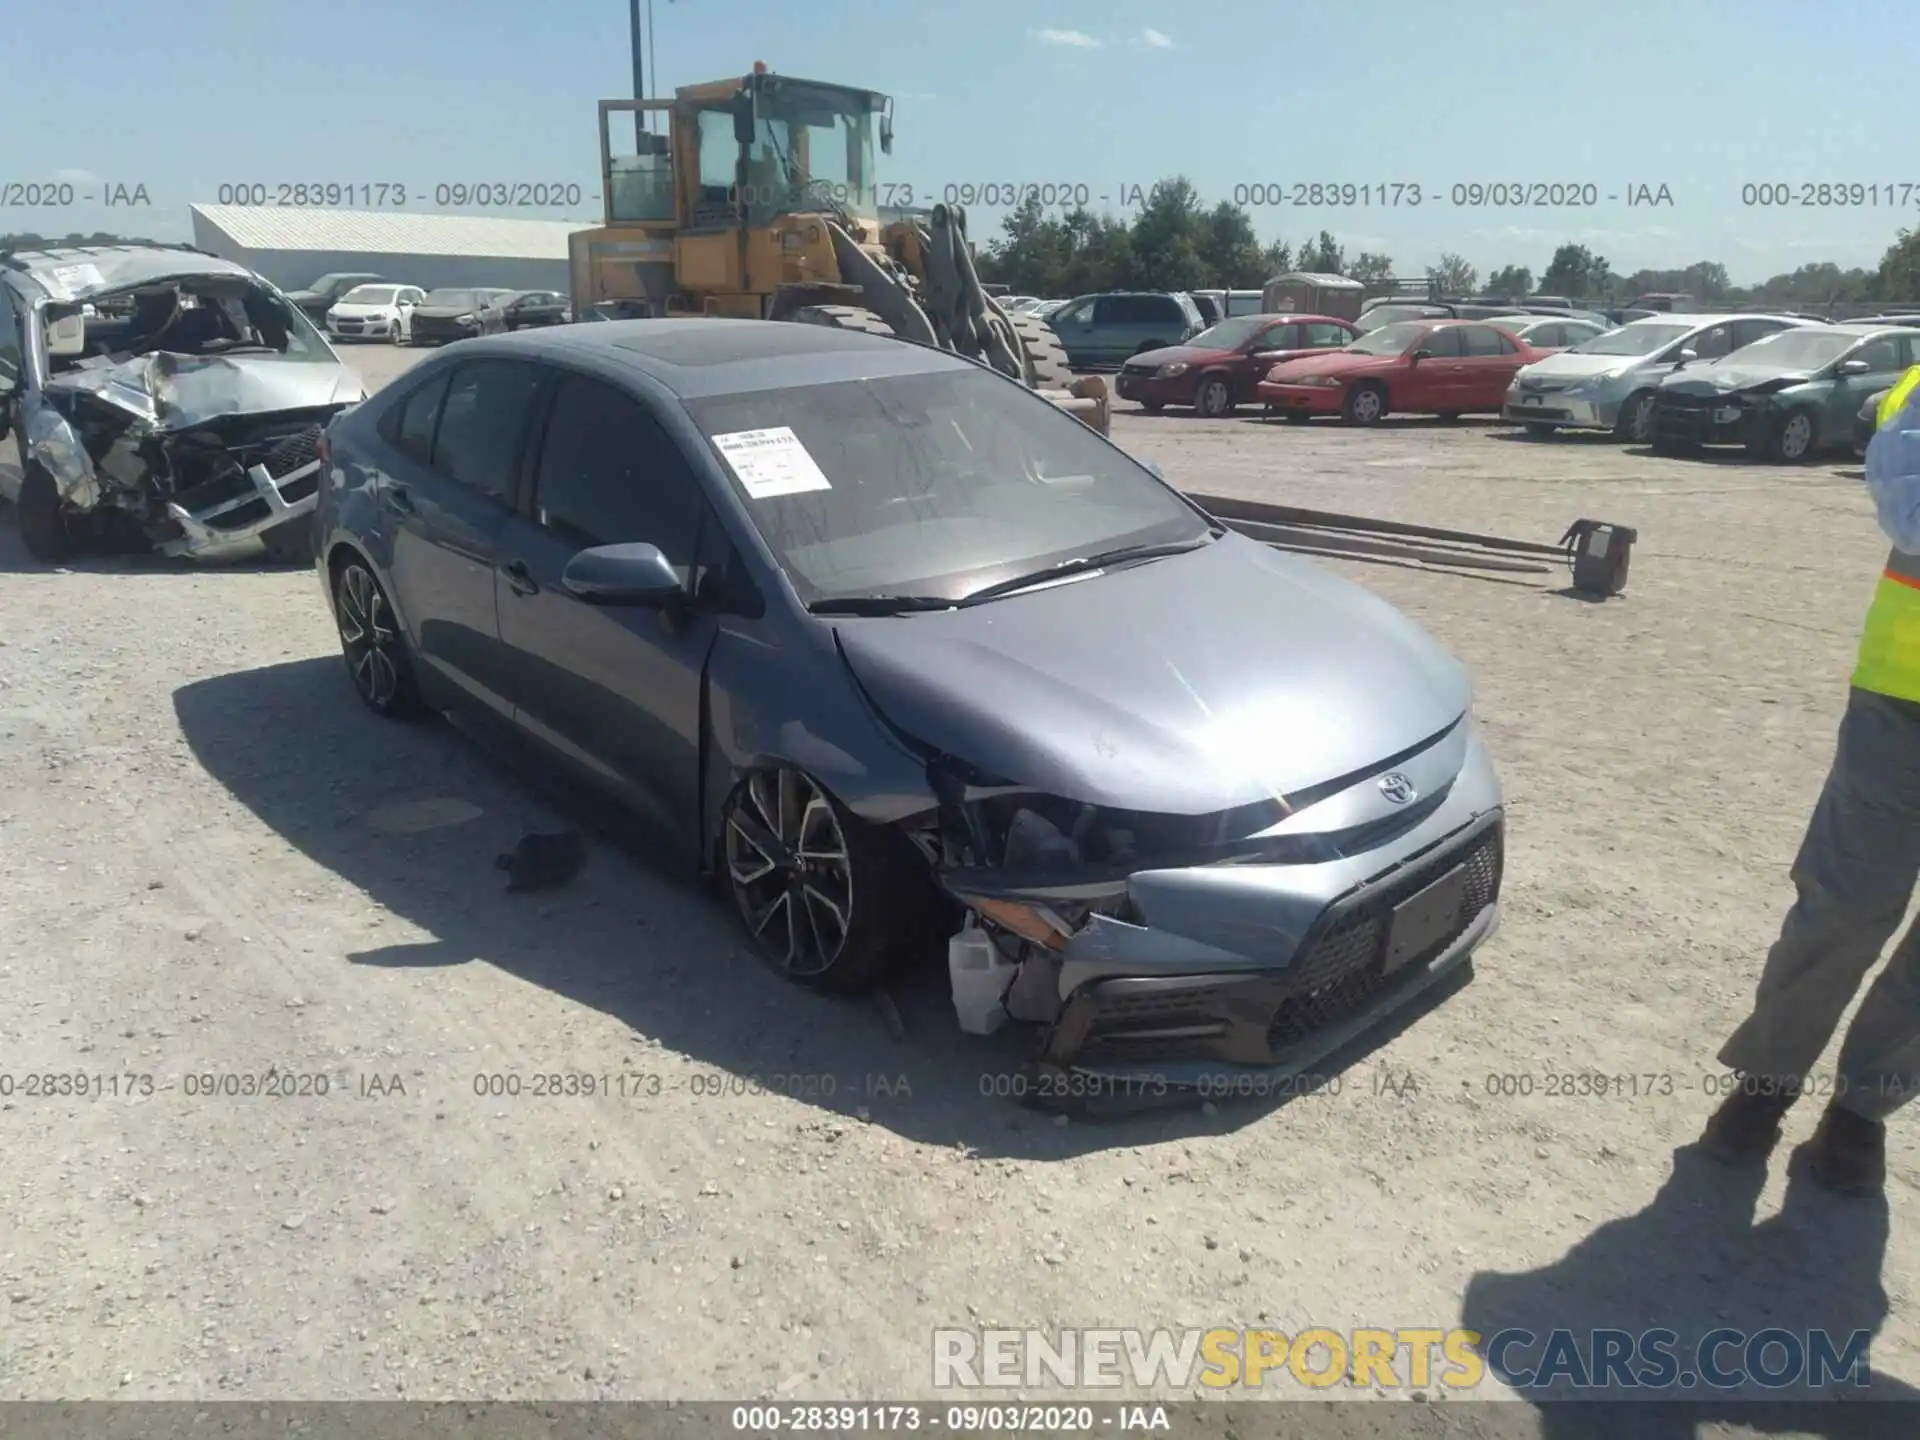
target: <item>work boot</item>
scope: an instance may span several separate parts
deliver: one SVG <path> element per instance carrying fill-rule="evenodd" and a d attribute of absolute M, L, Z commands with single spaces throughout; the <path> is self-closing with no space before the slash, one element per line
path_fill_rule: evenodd
<path fill-rule="evenodd" d="M 1779 1142 L 1783 1118 L 1798 1098 L 1797 1088 L 1772 1088 L 1757 1084 L 1757 1077 L 1740 1076 L 1740 1083 L 1709 1120 L 1698 1142 L 1708 1154 L 1728 1165 L 1742 1165 L 1764 1160 Z"/>
<path fill-rule="evenodd" d="M 1810 1167 L 1813 1178 L 1827 1188 L 1843 1194 L 1859 1196 L 1879 1195 L 1884 1189 L 1886 1168 L 1884 1123 L 1871 1120 L 1835 1104 L 1828 1105 L 1812 1142 Z"/>

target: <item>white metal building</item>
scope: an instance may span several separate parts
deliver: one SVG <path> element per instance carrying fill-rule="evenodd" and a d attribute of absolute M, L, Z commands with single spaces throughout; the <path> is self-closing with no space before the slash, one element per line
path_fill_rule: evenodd
<path fill-rule="evenodd" d="M 568 235 L 599 223 L 587 220 L 541 220 L 383 211 L 349 211 L 286 207 L 195 205 L 191 207 L 195 246 L 246 266 L 284 290 L 300 289 L 328 272 L 365 272 L 424 288 L 475 286 L 568 291 Z"/>

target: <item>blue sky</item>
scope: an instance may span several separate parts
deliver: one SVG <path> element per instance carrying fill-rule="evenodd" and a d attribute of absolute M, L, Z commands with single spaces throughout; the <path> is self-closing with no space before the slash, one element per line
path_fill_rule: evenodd
<path fill-rule="evenodd" d="M 1558 242 L 1586 242 L 1622 271 L 1717 258 L 1742 282 L 1821 259 L 1868 265 L 1920 211 L 1920 166 L 1903 92 L 1920 44 L 1898 9 L 1846 0 L 1612 0 L 1608 3 L 1386 0 L 1067 4 L 1051 0 L 978 0 L 935 8 L 859 0 L 652 0 L 658 68 L 649 90 L 740 73 L 760 59 L 774 70 L 894 93 L 899 137 L 882 179 L 927 194 L 951 184 L 1068 184 L 1110 199 L 1184 172 L 1208 199 L 1232 198 L 1236 187 L 1315 183 L 1420 185 L 1423 204 L 1250 208 L 1262 237 L 1296 241 L 1329 228 L 1351 249 L 1384 250 L 1409 274 L 1451 249 L 1485 270 L 1510 262 L 1541 270 Z M 152 208 L 0 209 L 0 230 L 111 229 L 186 239 L 188 206 L 231 182 L 397 183 L 417 192 L 455 181 L 562 181 L 596 192 L 595 100 L 631 93 L 627 0 L 307 0 L 94 0 L 22 31 L 0 102 L 0 182 L 143 183 Z M 1536 181 L 1597 188 L 1597 208 L 1537 209 L 1456 207 L 1451 186 Z M 1743 184 L 1879 183 L 1877 207 L 1743 205 Z M 1629 187 L 1669 188 L 1672 205 L 1628 206 Z M 1000 212 L 972 210 L 975 239 L 994 233 Z M 500 212 L 571 219 L 567 210 Z"/>

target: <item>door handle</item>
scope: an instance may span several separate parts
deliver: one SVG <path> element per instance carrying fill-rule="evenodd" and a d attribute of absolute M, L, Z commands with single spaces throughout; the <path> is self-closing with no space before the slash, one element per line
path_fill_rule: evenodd
<path fill-rule="evenodd" d="M 401 514 L 408 516 L 416 512 L 409 492 L 405 486 L 396 484 L 385 487 L 385 494 L 388 502 L 392 509 Z"/>
<path fill-rule="evenodd" d="M 515 560 L 501 564 L 498 568 L 498 573 L 504 578 L 515 593 L 522 596 L 530 596 L 539 592 L 540 587 L 533 577 L 529 568 L 524 560 Z"/>

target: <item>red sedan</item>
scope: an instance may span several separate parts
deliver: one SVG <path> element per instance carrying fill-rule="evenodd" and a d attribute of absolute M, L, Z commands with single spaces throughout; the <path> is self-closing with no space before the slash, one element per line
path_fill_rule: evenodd
<path fill-rule="evenodd" d="M 1275 363 L 1325 353 L 1349 345 L 1360 333 L 1351 322 L 1327 316 L 1259 314 L 1234 317 L 1221 321 L 1184 344 L 1140 353 L 1124 363 L 1117 382 L 1118 397 L 1138 402 L 1151 413 L 1167 405 L 1190 406 L 1201 416 L 1216 417 L 1230 413 L 1238 404 L 1251 402 L 1260 379 Z"/>
<path fill-rule="evenodd" d="M 1546 355 L 1495 324 L 1476 321 L 1400 321 L 1378 328 L 1338 352 L 1276 365 L 1257 386 L 1258 399 L 1293 422 L 1303 422 L 1317 415 L 1338 415 L 1348 424 L 1371 425 L 1390 413 L 1430 413 L 1449 419 L 1467 413 L 1500 413 L 1508 387 L 1518 369 Z"/>

